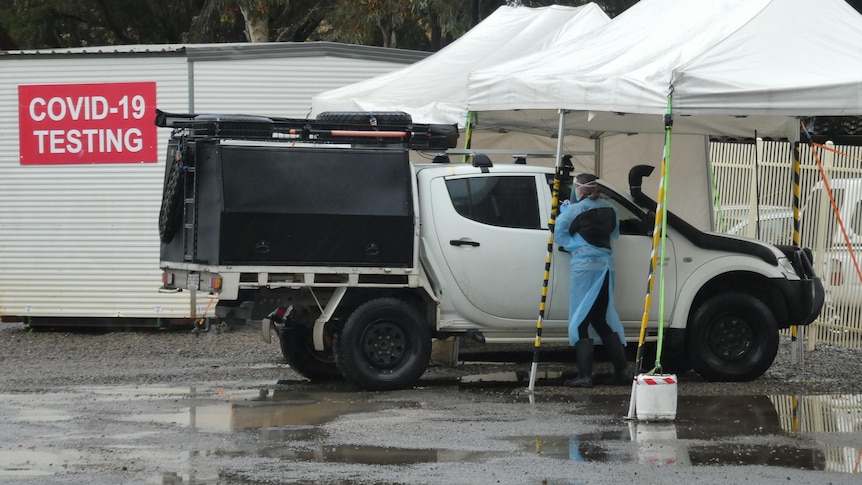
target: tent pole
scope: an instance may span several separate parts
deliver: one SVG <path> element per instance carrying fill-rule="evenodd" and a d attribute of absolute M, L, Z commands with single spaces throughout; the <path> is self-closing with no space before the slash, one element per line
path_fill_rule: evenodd
<path fill-rule="evenodd" d="M 559 204 L 559 196 L 563 167 L 563 152 L 564 146 L 563 141 L 565 130 L 565 115 L 566 111 L 561 109 L 559 113 L 558 135 L 555 165 L 555 173 L 552 192 L 552 206 L 548 225 L 549 231 L 543 283 L 535 336 L 533 357 L 528 388 L 531 404 L 533 400 L 533 393 L 535 386 L 539 356 L 539 350 L 541 345 L 542 323 L 544 317 L 554 243 L 554 234 L 555 222 Z"/>
<path fill-rule="evenodd" d="M 473 111 L 468 111 L 467 115 L 465 135 L 465 150 L 470 150 L 472 142 L 473 122 L 475 114 Z M 462 158 L 463 163 L 469 163 L 472 157 L 469 153 L 465 153 Z"/>
<path fill-rule="evenodd" d="M 597 178 L 603 178 L 602 149 L 602 141 L 601 136 L 597 136 L 594 140 L 594 173 Z"/>

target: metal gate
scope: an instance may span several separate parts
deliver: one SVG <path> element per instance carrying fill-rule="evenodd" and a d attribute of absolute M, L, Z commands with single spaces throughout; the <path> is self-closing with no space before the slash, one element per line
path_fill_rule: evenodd
<path fill-rule="evenodd" d="M 805 330 L 810 351 L 819 343 L 857 349 L 862 348 L 862 276 L 858 263 L 862 247 L 862 147 L 800 143 L 798 147 L 799 169 L 798 185 L 799 205 L 799 230 L 801 244 L 812 248 L 818 273 L 826 288 L 826 302 L 820 317 Z M 794 228 L 794 146 L 791 142 L 758 140 L 747 142 L 712 141 L 710 145 L 710 153 L 714 193 L 714 231 L 760 239 L 775 244 L 792 244 Z"/>

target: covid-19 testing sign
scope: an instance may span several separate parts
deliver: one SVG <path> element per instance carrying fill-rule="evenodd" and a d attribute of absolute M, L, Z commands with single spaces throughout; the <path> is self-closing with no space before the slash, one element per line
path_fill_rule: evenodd
<path fill-rule="evenodd" d="M 151 82 L 121 83 L 36 85 L 22 85 L 18 87 L 20 165 L 123 163 L 157 162 L 157 131 L 154 121 L 156 102 L 156 82 Z"/>

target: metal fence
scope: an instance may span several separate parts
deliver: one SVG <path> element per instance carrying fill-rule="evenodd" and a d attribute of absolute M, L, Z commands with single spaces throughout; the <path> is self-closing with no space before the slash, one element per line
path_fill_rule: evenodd
<path fill-rule="evenodd" d="M 862 146 L 841 146 L 800 143 L 797 151 L 791 142 L 758 140 L 754 142 L 712 142 L 710 147 L 714 190 L 714 230 L 759 239 L 776 244 L 794 244 L 794 218 L 799 222 L 799 242 L 813 250 L 815 267 L 825 286 L 827 298 L 824 308 L 816 322 L 803 330 L 810 351 L 819 343 L 857 349 L 862 348 L 862 276 L 858 263 L 858 253 L 862 253 Z M 798 195 L 799 213 L 794 217 L 794 195 Z M 794 170 L 794 152 L 798 153 L 799 171 Z"/>

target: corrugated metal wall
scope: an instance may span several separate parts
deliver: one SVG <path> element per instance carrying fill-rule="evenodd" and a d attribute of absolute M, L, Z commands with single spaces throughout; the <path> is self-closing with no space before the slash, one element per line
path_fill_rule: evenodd
<path fill-rule="evenodd" d="M 0 225 L 0 315 L 79 317 L 121 317 L 176 316 L 189 313 L 187 298 L 157 292 L 160 281 L 157 224 L 164 165 L 162 160 L 137 164 L 19 165 L 18 85 L 157 81 L 157 98 L 159 106 L 169 110 L 184 110 L 188 103 L 186 59 L 178 53 L 173 55 L 124 57 L 115 55 L 95 56 L 24 56 L 0 59 Z M 165 142 L 160 140 L 158 153 L 165 153 Z"/>
<path fill-rule="evenodd" d="M 311 98 L 316 94 L 389 72 L 396 66 L 389 62 L 333 57 L 286 57 L 275 62 L 271 59 L 234 59 L 214 61 L 193 61 L 195 83 L 194 108 L 196 112 L 248 113 L 282 117 L 304 118 L 311 114 Z"/>
<path fill-rule="evenodd" d="M 303 118 L 310 109 L 312 95 L 400 68 L 419 58 L 420 54 L 404 55 L 392 50 L 392 62 L 384 60 L 387 52 L 376 50 L 364 60 L 362 51 L 342 58 L 322 52 L 316 55 L 305 45 L 297 57 L 267 47 L 267 55 L 254 59 L 243 59 L 244 46 L 202 47 L 207 55 L 195 58 L 183 49 L 154 53 L 127 47 L 103 54 L 72 52 L 0 56 L 0 317 L 184 318 L 190 315 L 188 294 L 159 294 L 161 279 L 157 223 L 163 182 L 165 145 L 170 131 L 159 129 L 159 159 L 150 163 L 130 164 L 20 165 L 19 160 L 18 85 L 124 82 L 157 82 L 157 106 L 165 111 L 188 112 L 250 113 Z M 201 314 L 208 301 L 199 297 L 197 314 Z M 250 52 L 260 52 L 260 47 L 248 46 Z"/>

